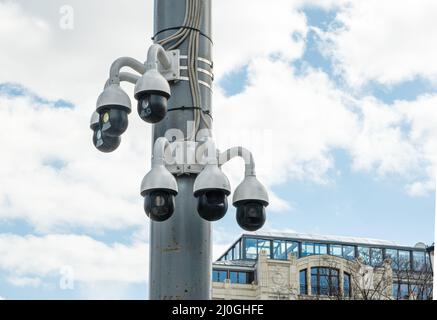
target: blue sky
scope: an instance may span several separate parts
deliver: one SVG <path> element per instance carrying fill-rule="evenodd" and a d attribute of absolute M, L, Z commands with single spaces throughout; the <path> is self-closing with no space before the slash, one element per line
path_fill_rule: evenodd
<path fill-rule="evenodd" d="M 434 138 L 436 125 L 437 69 L 434 65 L 424 68 L 413 63 L 392 66 L 384 60 L 392 48 L 390 43 L 379 52 L 383 39 L 372 39 L 362 45 L 374 46 L 376 50 L 362 53 L 363 66 L 358 62 L 352 39 L 374 35 L 373 29 L 363 31 L 359 5 L 349 7 L 339 0 L 337 5 L 327 5 L 314 1 L 307 5 L 281 0 L 289 10 L 279 14 L 290 20 L 277 39 L 266 39 L 272 50 L 251 47 L 255 37 L 241 40 L 241 54 L 228 54 L 225 49 L 226 30 L 218 32 L 217 65 L 222 66 L 217 72 L 215 113 L 218 131 L 227 129 L 223 120 L 231 109 L 236 119 L 229 119 L 229 126 L 247 114 L 246 130 L 272 128 L 290 124 L 290 137 L 280 138 L 285 147 L 272 170 L 261 170 L 260 176 L 273 195 L 265 230 L 291 230 L 308 233 L 365 237 L 392 240 L 405 245 L 434 242 L 435 190 Z M 14 21 L 17 31 L 31 28 L 37 41 L 19 45 L 0 32 L 0 40 L 10 41 L 15 52 L 5 57 L 11 61 L 11 71 L 0 78 L 0 116 L 4 116 L 3 128 L 12 130 L 12 139 L 3 140 L 8 156 L 0 162 L 7 170 L 0 170 L 0 178 L 9 184 L 0 189 L 0 257 L 0 299 L 41 299 L 116 298 L 143 299 L 147 297 L 147 263 L 148 225 L 142 210 L 135 179 L 145 172 L 143 167 L 145 142 L 139 143 L 136 135 L 144 133 L 139 120 L 133 120 L 134 130 L 124 138 L 122 148 L 115 155 L 103 156 L 96 153 L 89 142 L 88 117 L 92 110 L 89 104 L 96 98 L 103 82 L 103 68 L 109 67 L 111 56 L 96 60 L 103 48 L 97 44 L 89 53 L 88 70 L 98 71 L 96 76 L 84 77 L 88 73 L 74 66 L 87 63 L 81 50 L 68 57 L 72 66 L 62 66 L 64 86 L 50 74 L 50 58 L 40 58 L 34 72 L 20 71 L 22 50 L 39 47 L 53 55 L 53 61 L 66 56 L 72 45 L 63 41 L 65 32 L 57 30 L 57 16 L 51 16 L 56 4 L 46 5 L 42 8 L 8 5 L 0 1 L 5 16 Z M 235 223 L 235 209 L 230 209 L 225 219 L 215 224 L 214 247 L 216 256 L 242 232 Z M 92 17 L 78 16 L 79 31 L 88 23 L 92 31 L 89 35 L 72 30 L 69 39 L 78 43 L 96 40 L 106 23 L 93 27 Z M 276 13 L 269 14 L 267 5 L 259 3 L 253 6 L 253 17 L 245 17 L 248 26 L 257 26 L 257 12 L 263 12 L 274 26 Z M 62 266 L 72 266 L 75 272 L 74 289 L 61 290 Z M 278 113 L 269 124 L 263 117 L 266 97 L 273 100 L 269 107 Z M 217 23 L 238 18 L 224 14 L 228 2 L 217 6 Z M 127 41 L 124 50 L 131 51 L 129 42 L 145 32 L 126 36 L 121 29 L 118 41 Z M 237 165 L 226 169 L 234 184 L 241 176 L 241 168 Z M 300 129 L 292 128 L 300 111 L 305 121 L 315 118 Z M 379 37 L 388 37 L 385 31 L 400 12 L 396 11 L 393 18 L 382 15 L 388 24 Z M 370 61 L 388 65 L 385 71 L 365 65 Z M 39 65 L 48 73 L 45 83 L 31 73 L 42 75 Z M 85 1 L 76 0 L 73 6 L 79 9 L 87 8 Z M 141 54 L 144 44 L 136 44 L 132 51 Z M 121 10 L 114 1 L 104 10 Z M 34 187 L 27 192 L 22 191 L 26 180 Z M 118 184 L 106 180 L 108 170 Z M 119 53 L 119 46 L 113 46 L 114 55 Z M 133 164 L 126 169 L 126 158 Z M 254 150 L 255 154 L 262 155 L 263 150 Z M 73 87 L 82 94 L 71 93 Z M 414 20 L 405 23 L 417 26 Z M 300 106 L 293 109 L 287 103 Z"/>

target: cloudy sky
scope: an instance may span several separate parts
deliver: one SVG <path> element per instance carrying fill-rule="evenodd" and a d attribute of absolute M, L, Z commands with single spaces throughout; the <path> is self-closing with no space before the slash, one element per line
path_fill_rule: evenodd
<path fill-rule="evenodd" d="M 215 134 L 220 148 L 241 144 L 251 149 L 256 157 L 260 179 L 268 186 L 272 200 L 265 229 L 388 239 L 410 246 L 420 241 L 430 244 L 434 241 L 435 182 L 437 160 L 437 2 L 433 0 L 368 0 L 364 1 L 332 0 L 213 0 L 216 79 L 214 101 Z M 108 1 L 60 0 L 47 1 L 0 0 L 0 295 L 0 299 L 55 298 L 147 298 L 148 260 L 148 224 L 138 192 L 140 181 L 149 168 L 150 129 L 135 116 L 119 150 L 111 155 L 101 155 L 92 146 L 89 118 L 113 60 L 128 55 L 143 60 L 152 34 L 153 0 Z M 240 233 L 232 209 L 225 219 L 214 225 L 214 256 L 219 255 Z M 224 168 L 235 188 L 242 177 L 242 163 L 237 161 Z M 64 19 L 69 12 L 74 12 L 74 20 Z"/>

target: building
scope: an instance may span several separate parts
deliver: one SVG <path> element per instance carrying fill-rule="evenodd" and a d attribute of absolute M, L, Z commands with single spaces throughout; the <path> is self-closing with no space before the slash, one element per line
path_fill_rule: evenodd
<path fill-rule="evenodd" d="M 252 233 L 243 235 L 213 264 L 213 299 L 265 300 L 276 299 L 296 300 L 306 299 L 432 299 L 432 272 L 429 247 L 420 242 L 413 247 L 402 246 L 393 242 L 380 240 L 346 237 L 321 236 L 295 233 Z"/>

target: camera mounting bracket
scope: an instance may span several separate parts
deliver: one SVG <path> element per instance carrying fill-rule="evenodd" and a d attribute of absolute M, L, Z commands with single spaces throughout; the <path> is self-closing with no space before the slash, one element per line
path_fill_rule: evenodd
<path fill-rule="evenodd" d="M 172 174 L 177 176 L 186 175 L 196 175 L 200 173 L 205 167 L 207 163 L 200 163 L 196 157 L 196 151 L 198 146 L 198 142 L 190 141 L 176 141 L 171 143 L 172 149 L 173 162 L 170 163 L 166 162 L 166 167 Z"/>
<path fill-rule="evenodd" d="M 180 70 L 181 70 L 180 65 L 180 50 L 169 50 L 171 51 L 166 51 L 166 53 L 171 62 L 171 64 L 170 68 L 166 68 L 161 64 L 163 63 L 158 63 L 158 70 L 164 77 L 167 81 L 175 81 L 173 82 L 179 81 L 181 77 Z"/>

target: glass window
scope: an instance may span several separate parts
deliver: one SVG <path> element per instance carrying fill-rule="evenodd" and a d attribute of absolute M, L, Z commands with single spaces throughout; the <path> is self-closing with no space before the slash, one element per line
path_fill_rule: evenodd
<path fill-rule="evenodd" d="M 317 267 L 313 267 L 311 270 L 311 285 L 312 295 L 323 295 L 327 296 L 328 295 L 333 296 L 338 294 L 339 290 L 339 273 L 336 269 Z"/>
<path fill-rule="evenodd" d="M 238 284 L 247 284 L 249 278 L 247 272 L 244 272 L 232 271 L 231 270 L 229 280 L 230 278 L 231 283 Z"/>
<path fill-rule="evenodd" d="M 349 274 L 348 273 L 344 273 L 343 284 L 344 294 L 343 292 L 344 297 L 350 297 L 352 296 L 351 291 L 351 278 Z"/>
<path fill-rule="evenodd" d="M 286 242 L 284 241 L 275 240 L 274 242 L 273 240 L 273 259 L 280 260 L 286 260 L 287 258 Z"/>
<path fill-rule="evenodd" d="M 235 244 L 234 256 L 234 260 L 240 260 L 241 241 L 238 241 L 236 245 Z"/>
<path fill-rule="evenodd" d="M 261 251 L 265 251 L 267 255 L 267 256 L 271 258 L 271 240 L 258 239 L 258 254 L 262 253 L 261 252 Z"/>
<path fill-rule="evenodd" d="M 306 295 L 307 293 L 307 281 L 306 276 L 307 278 L 307 273 L 306 269 L 300 271 L 300 294 L 302 295 Z"/>
<path fill-rule="evenodd" d="M 405 251 L 399 250 L 398 253 L 399 269 L 402 270 L 410 270 L 410 251 Z"/>
<path fill-rule="evenodd" d="M 336 256 L 342 257 L 343 256 L 342 251 L 342 246 L 340 245 L 330 245 L 330 254 Z"/>
<path fill-rule="evenodd" d="M 229 278 L 232 284 L 233 283 L 238 283 L 238 272 L 230 272 L 230 276 Z"/>
<path fill-rule="evenodd" d="M 238 277 L 238 283 L 241 284 L 246 284 L 248 283 L 248 279 L 247 274 L 246 272 L 239 272 Z"/>
<path fill-rule="evenodd" d="M 232 250 L 229 250 L 226 256 L 225 260 L 228 261 L 232 260 Z"/>
<path fill-rule="evenodd" d="M 359 257 L 361 257 L 366 264 L 370 264 L 370 251 L 368 247 L 358 247 L 358 251 Z"/>
<path fill-rule="evenodd" d="M 393 270 L 398 270 L 398 261 L 397 250 L 393 249 L 386 249 L 385 252 L 385 257 L 390 259 L 391 261 L 391 266 Z"/>
<path fill-rule="evenodd" d="M 409 291 L 408 284 L 401 283 L 400 285 L 400 289 L 399 298 L 402 299 L 409 299 Z"/>
<path fill-rule="evenodd" d="M 287 258 L 289 254 L 292 254 L 296 256 L 297 258 L 299 255 L 299 243 L 297 242 L 287 241 Z"/>
<path fill-rule="evenodd" d="M 378 248 L 371 248 L 370 252 L 371 256 L 371 265 L 375 267 L 381 266 L 383 262 L 383 260 L 382 249 Z"/>
<path fill-rule="evenodd" d="M 322 255 L 327 254 L 327 245 L 325 244 L 315 244 L 314 254 L 315 253 L 317 255 Z"/>
<path fill-rule="evenodd" d="M 354 260 L 355 258 L 355 247 L 353 246 L 343 246 L 343 257 L 346 259 L 350 260 Z"/>
<path fill-rule="evenodd" d="M 302 243 L 302 256 L 305 256 L 314 255 L 314 245 L 313 243 L 309 243 L 306 242 Z"/>
<path fill-rule="evenodd" d="M 219 270 L 213 270 L 212 277 L 213 275 L 213 282 L 224 282 L 227 278 L 227 271 Z"/>
<path fill-rule="evenodd" d="M 245 255 L 246 259 L 257 259 L 257 239 L 247 238 L 245 240 Z"/>
<path fill-rule="evenodd" d="M 424 252 L 418 251 L 414 251 L 413 254 L 413 269 L 416 271 L 423 271 L 425 270 L 426 262 L 426 253 Z"/>

